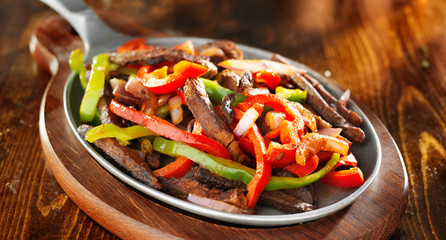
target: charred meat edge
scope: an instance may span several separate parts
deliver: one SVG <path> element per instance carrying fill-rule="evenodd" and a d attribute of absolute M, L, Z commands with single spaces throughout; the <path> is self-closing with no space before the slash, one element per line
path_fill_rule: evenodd
<path fill-rule="evenodd" d="M 363 131 L 359 128 L 351 124 L 332 108 L 328 104 L 314 87 L 303 75 L 299 74 L 292 74 L 291 78 L 298 86 L 300 88 L 307 91 L 307 101 L 310 106 L 320 115 L 326 120 L 334 126 L 338 127 L 343 129 L 342 133 L 349 139 L 354 142 L 360 143 L 364 141 L 365 135 Z"/>
<path fill-rule="evenodd" d="M 324 87 L 323 85 L 319 83 L 316 79 L 307 74 L 303 74 L 303 75 L 313 86 L 319 93 L 324 100 L 334 109 L 347 120 L 354 125 L 357 126 L 361 125 L 362 121 L 361 117 L 356 113 L 348 109 L 337 101 L 337 99 L 332 96 Z"/>
<path fill-rule="evenodd" d="M 259 200 L 261 204 L 269 206 L 287 213 L 295 213 L 311 211 L 317 208 L 317 198 L 314 194 L 311 186 L 301 187 L 302 188 L 272 191 L 263 191 Z M 193 167 L 193 177 L 210 189 L 218 188 L 223 189 L 227 189 L 236 188 L 246 190 L 246 184 L 240 181 L 231 180 L 216 174 L 202 167 Z"/>
<path fill-rule="evenodd" d="M 147 163 L 146 164 L 136 151 L 124 146 L 120 145 L 117 140 L 109 138 L 102 138 L 104 139 L 99 139 L 94 142 L 95 146 L 103 151 L 106 155 L 112 159 L 127 171 L 138 180 L 147 185 L 153 188 L 157 189 L 161 189 L 161 186 L 157 178 L 153 174 Z M 78 133 L 85 138 L 86 133 L 94 127 L 85 124 L 78 126 Z"/>
<path fill-rule="evenodd" d="M 175 49 L 164 47 L 156 47 L 153 49 L 144 49 L 125 52 L 118 53 L 114 52 L 109 54 L 110 61 L 121 65 L 130 64 L 138 64 L 152 65 L 160 63 L 165 61 L 177 63 L 182 60 L 186 60 L 203 66 L 209 70 L 202 76 L 208 78 L 212 78 L 217 75 L 218 71 L 216 65 L 210 62 L 209 58 L 203 56 L 187 54 L 186 51 L 179 49 Z"/>
<path fill-rule="evenodd" d="M 245 165 L 252 165 L 253 161 L 247 154 L 242 151 L 238 141 L 236 141 L 232 132 L 221 117 L 215 110 L 205 90 L 205 87 L 202 81 L 196 78 L 189 78 L 186 82 L 184 86 L 185 99 L 188 106 L 197 121 L 199 122 L 207 136 L 217 141 L 227 148 L 231 155 L 231 159 Z"/>
<path fill-rule="evenodd" d="M 159 177 L 159 181 L 162 186 L 162 191 L 168 193 L 168 194 L 187 201 L 189 195 L 194 195 L 199 197 L 212 199 L 218 201 L 230 204 L 240 209 L 247 210 L 247 201 L 242 189 L 235 188 L 227 190 L 217 189 L 213 188 L 213 189 L 208 188 L 197 180 L 193 178 L 172 178 L 168 179 L 163 177 Z M 246 213 L 251 213 L 253 212 L 247 211 L 240 211 Z"/>
<path fill-rule="evenodd" d="M 216 64 L 227 59 L 243 59 L 243 53 L 232 41 L 226 40 L 216 40 L 196 47 L 196 51 L 201 55 L 204 55 L 210 57 L 211 61 Z"/>

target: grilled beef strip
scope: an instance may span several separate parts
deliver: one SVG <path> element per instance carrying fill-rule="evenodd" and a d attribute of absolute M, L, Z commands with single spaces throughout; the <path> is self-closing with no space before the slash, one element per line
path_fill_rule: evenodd
<path fill-rule="evenodd" d="M 201 55 L 210 57 L 211 61 L 215 64 L 217 64 L 222 61 L 228 59 L 243 59 L 243 53 L 232 41 L 226 40 L 216 40 L 196 47 L 196 51 Z"/>
<path fill-rule="evenodd" d="M 231 90 L 239 93 L 243 93 L 246 88 L 251 88 L 253 87 L 253 83 L 251 75 L 249 72 L 245 72 L 244 74 L 240 75 L 228 69 L 226 69 L 221 72 L 221 76 L 219 80 L 219 84 Z"/>
<path fill-rule="evenodd" d="M 310 106 L 320 115 L 334 126 L 338 127 L 343 129 L 342 133 L 349 139 L 354 142 L 360 143 L 364 141 L 365 135 L 363 131 L 359 128 L 351 124 L 338 113 L 328 105 L 326 101 L 322 97 L 314 87 L 305 77 L 300 74 L 293 74 L 291 77 L 292 79 L 298 86 L 300 88 L 307 91 L 307 101 Z"/>
<path fill-rule="evenodd" d="M 303 201 L 283 191 L 264 191 L 261 195 L 259 202 L 261 204 L 270 206 L 286 213 L 298 213 L 311 211 L 317 209 L 316 205 L 309 203 Z"/>
<path fill-rule="evenodd" d="M 248 97 L 253 95 L 269 93 L 271 92 L 266 88 L 261 87 L 257 88 L 253 88 L 253 83 L 252 72 L 246 71 L 241 74 L 235 72 L 228 69 L 224 69 L 221 73 L 220 77 L 217 80 L 219 84 L 233 91 L 241 94 Z"/>
<path fill-rule="evenodd" d="M 135 177 L 139 181 L 153 188 L 157 189 L 161 189 L 161 186 L 149 167 L 139 155 L 137 151 L 120 145 L 117 140 L 109 138 L 105 138 L 94 141 L 94 145 L 105 153 L 109 157 Z M 78 127 L 78 133 L 85 138 L 86 132 L 94 127 L 84 124 Z"/>
<path fill-rule="evenodd" d="M 215 188 L 220 189 L 227 190 L 235 188 L 238 188 L 246 190 L 246 186 L 243 182 L 229 179 L 221 176 L 212 172 L 205 168 L 198 166 L 196 166 L 192 168 L 193 177 L 206 186 L 206 187 L 211 188 Z"/>
<path fill-rule="evenodd" d="M 182 60 L 187 60 L 194 63 L 199 64 L 209 69 L 203 76 L 207 78 L 213 78 L 218 72 L 216 65 L 211 62 L 208 57 L 201 56 L 188 54 L 185 50 L 168 48 L 166 47 L 156 47 L 153 49 L 144 49 L 118 53 L 117 52 L 109 53 L 109 57 L 111 62 L 116 63 L 120 65 L 131 64 L 136 64 L 136 63 L 148 65 L 152 65 L 160 63 L 165 61 L 172 62 L 176 63 Z"/>
<path fill-rule="evenodd" d="M 206 187 L 193 178 L 172 178 L 168 179 L 163 177 L 158 178 L 160 184 L 162 185 L 162 190 L 170 195 L 174 196 L 181 199 L 186 200 L 189 194 L 193 194 L 198 196 L 210 198 L 215 199 L 224 191 L 222 190 L 214 189 L 212 190 Z"/>
<path fill-rule="evenodd" d="M 233 123 L 232 122 L 233 120 L 235 115 L 234 111 L 232 107 L 233 102 L 235 98 L 235 94 L 231 94 L 223 97 L 222 102 L 222 114 L 227 124 Z"/>
<path fill-rule="evenodd" d="M 288 213 L 293 213 L 304 212 L 316 209 L 317 207 L 318 197 L 314 194 L 312 185 L 307 186 L 295 189 L 280 190 L 274 191 L 264 191 L 261 195 L 259 201 L 263 204 Z M 231 180 L 216 174 L 202 167 L 195 167 L 192 169 L 193 173 L 193 177 L 203 184 L 208 188 L 229 189 L 237 188 L 246 191 L 246 184 L 240 181 Z M 282 175 L 286 177 L 290 175 Z"/>
<path fill-rule="evenodd" d="M 217 200 L 225 202 L 243 209 L 248 209 L 247 204 L 247 200 L 243 189 L 237 188 L 232 188 L 234 189 L 230 189 L 224 192 L 218 196 Z"/>
<path fill-rule="evenodd" d="M 238 142 L 231 131 L 222 118 L 215 110 L 205 90 L 205 87 L 202 81 L 196 78 L 189 78 L 186 82 L 183 88 L 187 105 L 197 121 L 199 122 L 207 136 L 217 141 L 227 148 L 231 155 L 231 159 L 245 165 L 253 165 L 253 160 L 247 154 L 243 152 Z"/>
<path fill-rule="evenodd" d="M 312 186 L 311 184 L 306 186 L 298 188 L 292 189 L 288 189 L 282 190 L 286 193 L 293 196 L 302 201 L 308 203 L 312 204 L 317 206 L 317 204 L 319 200 L 318 195 L 314 193 L 313 184 Z M 288 171 L 280 169 L 274 169 L 274 174 L 278 176 L 285 177 L 298 177 L 298 176 Z"/>
<path fill-rule="evenodd" d="M 270 60 L 285 64 L 291 65 L 291 62 L 281 55 L 276 53 L 273 53 L 270 59 Z"/>
<path fill-rule="evenodd" d="M 332 96 L 319 81 L 318 81 L 309 75 L 307 74 L 303 74 L 303 75 L 313 86 L 330 106 L 334 109 L 347 120 L 354 125 L 357 126 L 361 125 L 362 121 L 361 117 L 356 113 L 348 109 L 343 105 L 339 103 L 337 99 Z"/>
<path fill-rule="evenodd" d="M 100 116 L 101 123 L 106 124 L 114 124 L 119 126 L 123 126 L 123 122 L 120 118 L 110 111 L 109 107 L 108 107 L 110 102 L 113 97 L 112 90 L 110 86 L 106 85 L 104 88 L 103 94 L 100 98 L 98 104 L 98 109 Z"/>
<path fill-rule="evenodd" d="M 207 198 L 227 203 L 241 209 L 247 209 L 247 201 L 245 195 L 243 194 L 243 190 L 235 188 L 236 189 L 230 189 L 226 191 L 219 189 L 212 188 L 208 188 L 193 178 L 179 178 L 181 179 L 173 178 L 167 179 L 163 177 L 159 177 L 159 181 L 162 186 L 162 190 L 168 194 L 187 201 L 189 195 L 195 195 L 195 196 Z"/>

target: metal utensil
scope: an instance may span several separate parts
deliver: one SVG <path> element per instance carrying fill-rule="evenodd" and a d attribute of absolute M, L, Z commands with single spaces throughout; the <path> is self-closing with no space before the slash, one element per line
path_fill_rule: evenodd
<path fill-rule="evenodd" d="M 134 37 L 117 32 L 108 26 L 96 15 L 94 11 L 90 8 L 81 0 L 40 0 L 44 3 L 51 7 L 69 22 L 79 35 L 81 38 L 85 47 L 84 60 L 89 60 L 95 55 L 100 53 L 109 51 L 126 42 Z"/>

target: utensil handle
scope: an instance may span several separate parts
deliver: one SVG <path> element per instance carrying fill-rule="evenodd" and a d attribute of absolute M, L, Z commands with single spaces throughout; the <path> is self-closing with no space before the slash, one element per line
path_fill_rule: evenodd
<path fill-rule="evenodd" d="M 131 39 L 133 37 L 116 32 L 108 26 L 96 15 L 94 11 L 87 6 L 82 0 L 40 0 L 53 9 L 68 21 L 80 36 L 84 44 L 85 51 L 84 60 L 89 60 L 96 54 L 109 51 L 120 44 Z"/>

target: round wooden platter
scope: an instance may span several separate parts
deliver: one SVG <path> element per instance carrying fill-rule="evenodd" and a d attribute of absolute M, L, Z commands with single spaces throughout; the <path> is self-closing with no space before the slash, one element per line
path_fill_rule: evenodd
<path fill-rule="evenodd" d="M 113 177 L 95 161 L 77 140 L 66 119 L 63 106 L 63 87 L 70 73 L 67 61 L 71 49 L 83 47 L 80 39 L 74 34 L 69 24 L 59 17 L 52 17 L 38 27 L 30 44 L 33 57 L 39 65 L 53 74 L 42 101 L 39 126 L 42 145 L 47 163 L 58 182 L 71 199 L 87 214 L 104 227 L 119 237 L 126 239 L 168 239 L 172 238 L 197 239 L 264 239 L 281 238 L 304 239 L 344 239 L 361 238 L 384 239 L 390 237 L 398 225 L 406 206 L 408 190 L 408 180 L 403 162 L 398 149 L 389 133 L 377 117 L 362 105 L 360 106 L 371 121 L 381 141 L 382 155 L 382 163 L 378 175 L 370 186 L 353 204 L 338 212 L 318 220 L 296 225 L 273 228 L 261 228 L 233 225 L 208 219 L 176 209 L 140 193 Z"/>

